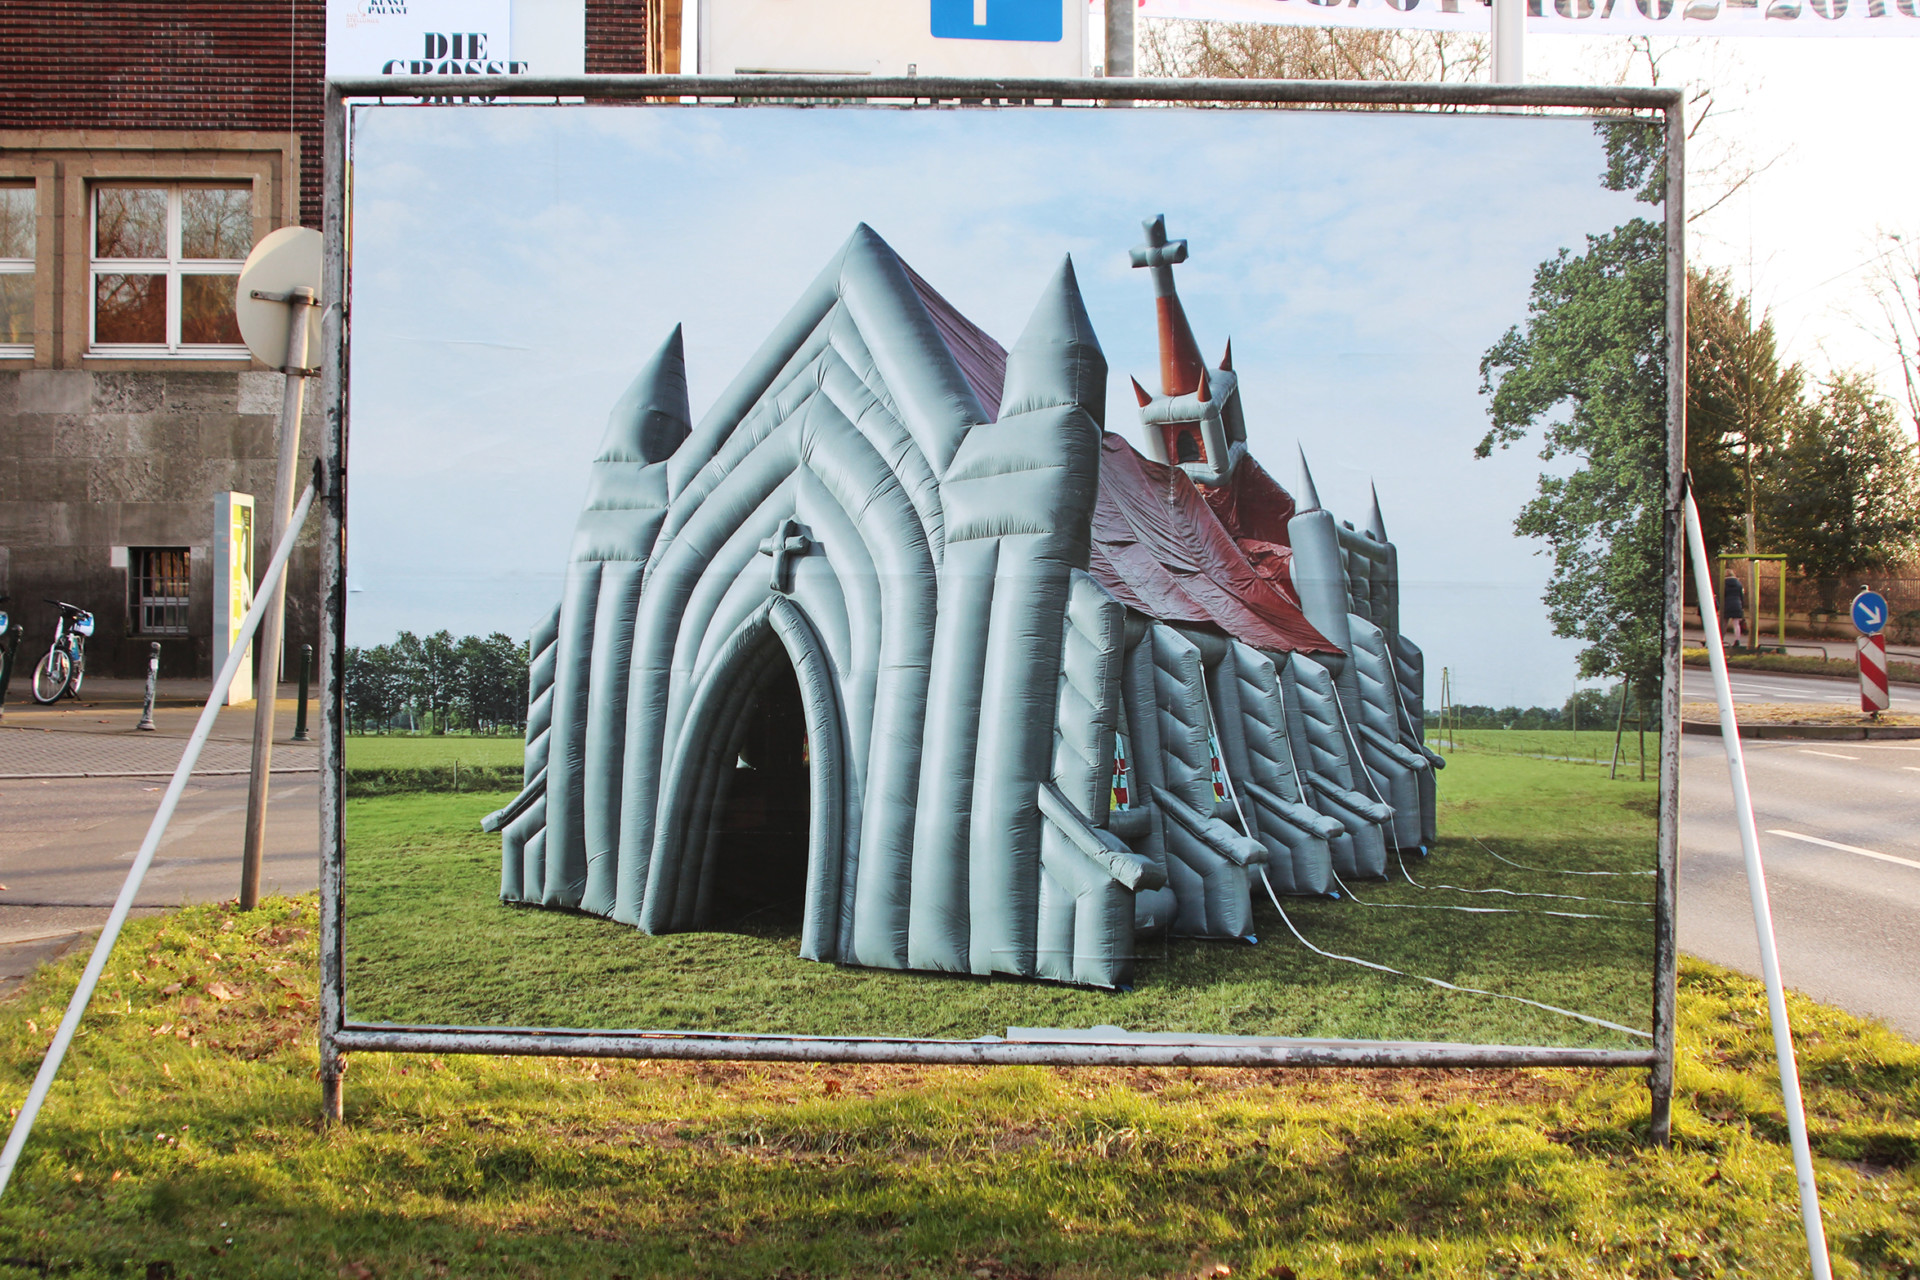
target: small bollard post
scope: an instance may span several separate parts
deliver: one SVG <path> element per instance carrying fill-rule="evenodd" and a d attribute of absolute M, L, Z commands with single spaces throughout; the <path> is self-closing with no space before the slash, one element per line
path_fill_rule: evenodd
<path fill-rule="evenodd" d="M 155 731 L 156 727 L 152 717 L 156 693 L 158 667 L 160 662 L 161 644 L 156 640 L 151 645 L 142 715 L 135 729 L 145 731 Z"/>
<path fill-rule="evenodd" d="M 313 645 L 305 644 L 302 649 L 297 709 L 295 725 L 291 741 L 309 741 L 308 724 L 308 700 L 313 661 Z"/>

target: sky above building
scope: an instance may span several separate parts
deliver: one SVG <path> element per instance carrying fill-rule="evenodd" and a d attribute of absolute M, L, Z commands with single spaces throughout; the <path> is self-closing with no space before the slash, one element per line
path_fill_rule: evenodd
<path fill-rule="evenodd" d="M 1487 420 L 1478 362 L 1508 326 L 1522 322 L 1539 263 L 1650 208 L 1599 186 L 1602 152 L 1589 120 L 1269 111 L 1042 109 L 1019 111 L 373 107 L 355 115 L 348 642 L 382 643 L 401 630 L 524 634 L 556 600 L 573 527 L 610 406 L 676 324 L 684 324 L 691 399 L 696 420 L 863 220 L 973 321 L 1010 347 L 1063 255 L 1070 255 L 1110 367 L 1107 426 L 1140 442 L 1129 374 L 1152 386 L 1158 368 L 1149 280 L 1127 258 L 1154 213 L 1192 247 L 1176 278 L 1200 344 L 1214 363 L 1231 337 L 1254 455 L 1291 491 L 1304 448 L 1327 507 L 1361 523 L 1373 483 L 1401 557 L 1404 630 L 1428 652 L 1431 697 L 1444 665 L 1459 703 L 1558 705 L 1573 688 L 1575 643 L 1552 636 L 1540 600 L 1549 569 L 1539 547 L 1511 530 L 1543 466 L 1530 446 L 1475 460 Z"/>

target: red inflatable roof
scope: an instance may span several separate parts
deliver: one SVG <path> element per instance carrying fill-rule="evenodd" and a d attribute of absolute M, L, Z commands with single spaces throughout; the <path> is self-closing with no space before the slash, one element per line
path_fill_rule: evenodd
<path fill-rule="evenodd" d="M 1290 549 L 1284 543 L 1286 519 L 1293 513 L 1292 500 L 1245 456 L 1218 496 L 1204 495 L 1182 469 L 1147 460 L 1119 436 L 1107 432 L 1102 441 L 1099 488 L 1093 520 L 1090 571 L 1103 587 L 1130 607 L 1159 620 L 1211 627 L 1264 651 L 1340 652 L 1305 619 L 1289 582 Z M 1215 512 L 1223 507 L 1233 519 L 1232 530 Z"/>
<path fill-rule="evenodd" d="M 1099 487 L 1093 521 L 1090 571 L 1122 603 L 1155 619 L 1212 628 L 1265 651 L 1340 652 L 1304 618 L 1291 583 L 1287 522 L 1296 513 L 1293 499 L 1244 452 L 1223 487 L 1201 490 L 1181 469 L 1152 462 L 1115 434 L 1103 435 Z M 902 261 L 902 265 L 949 352 L 992 419 L 997 418 L 1007 357 L 1005 350 Z"/>

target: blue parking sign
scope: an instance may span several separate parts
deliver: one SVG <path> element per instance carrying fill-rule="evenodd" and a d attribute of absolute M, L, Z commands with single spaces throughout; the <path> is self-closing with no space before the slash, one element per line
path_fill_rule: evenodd
<path fill-rule="evenodd" d="M 1059 42 L 1063 36 L 1063 0 L 931 0 L 931 33 L 935 38 L 1049 42 Z"/>

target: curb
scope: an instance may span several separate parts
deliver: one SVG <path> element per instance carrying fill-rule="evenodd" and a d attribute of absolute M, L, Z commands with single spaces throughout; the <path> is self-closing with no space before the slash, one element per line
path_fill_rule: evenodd
<path fill-rule="evenodd" d="M 1739 736 L 1744 739 L 1861 740 L 1920 740 L 1920 726 L 1860 726 L 1782 723 L 1739 724 Z M 1718 722 L 1682 721 L 1682 734 L 1721 736 L 1721 727 Z"/>

